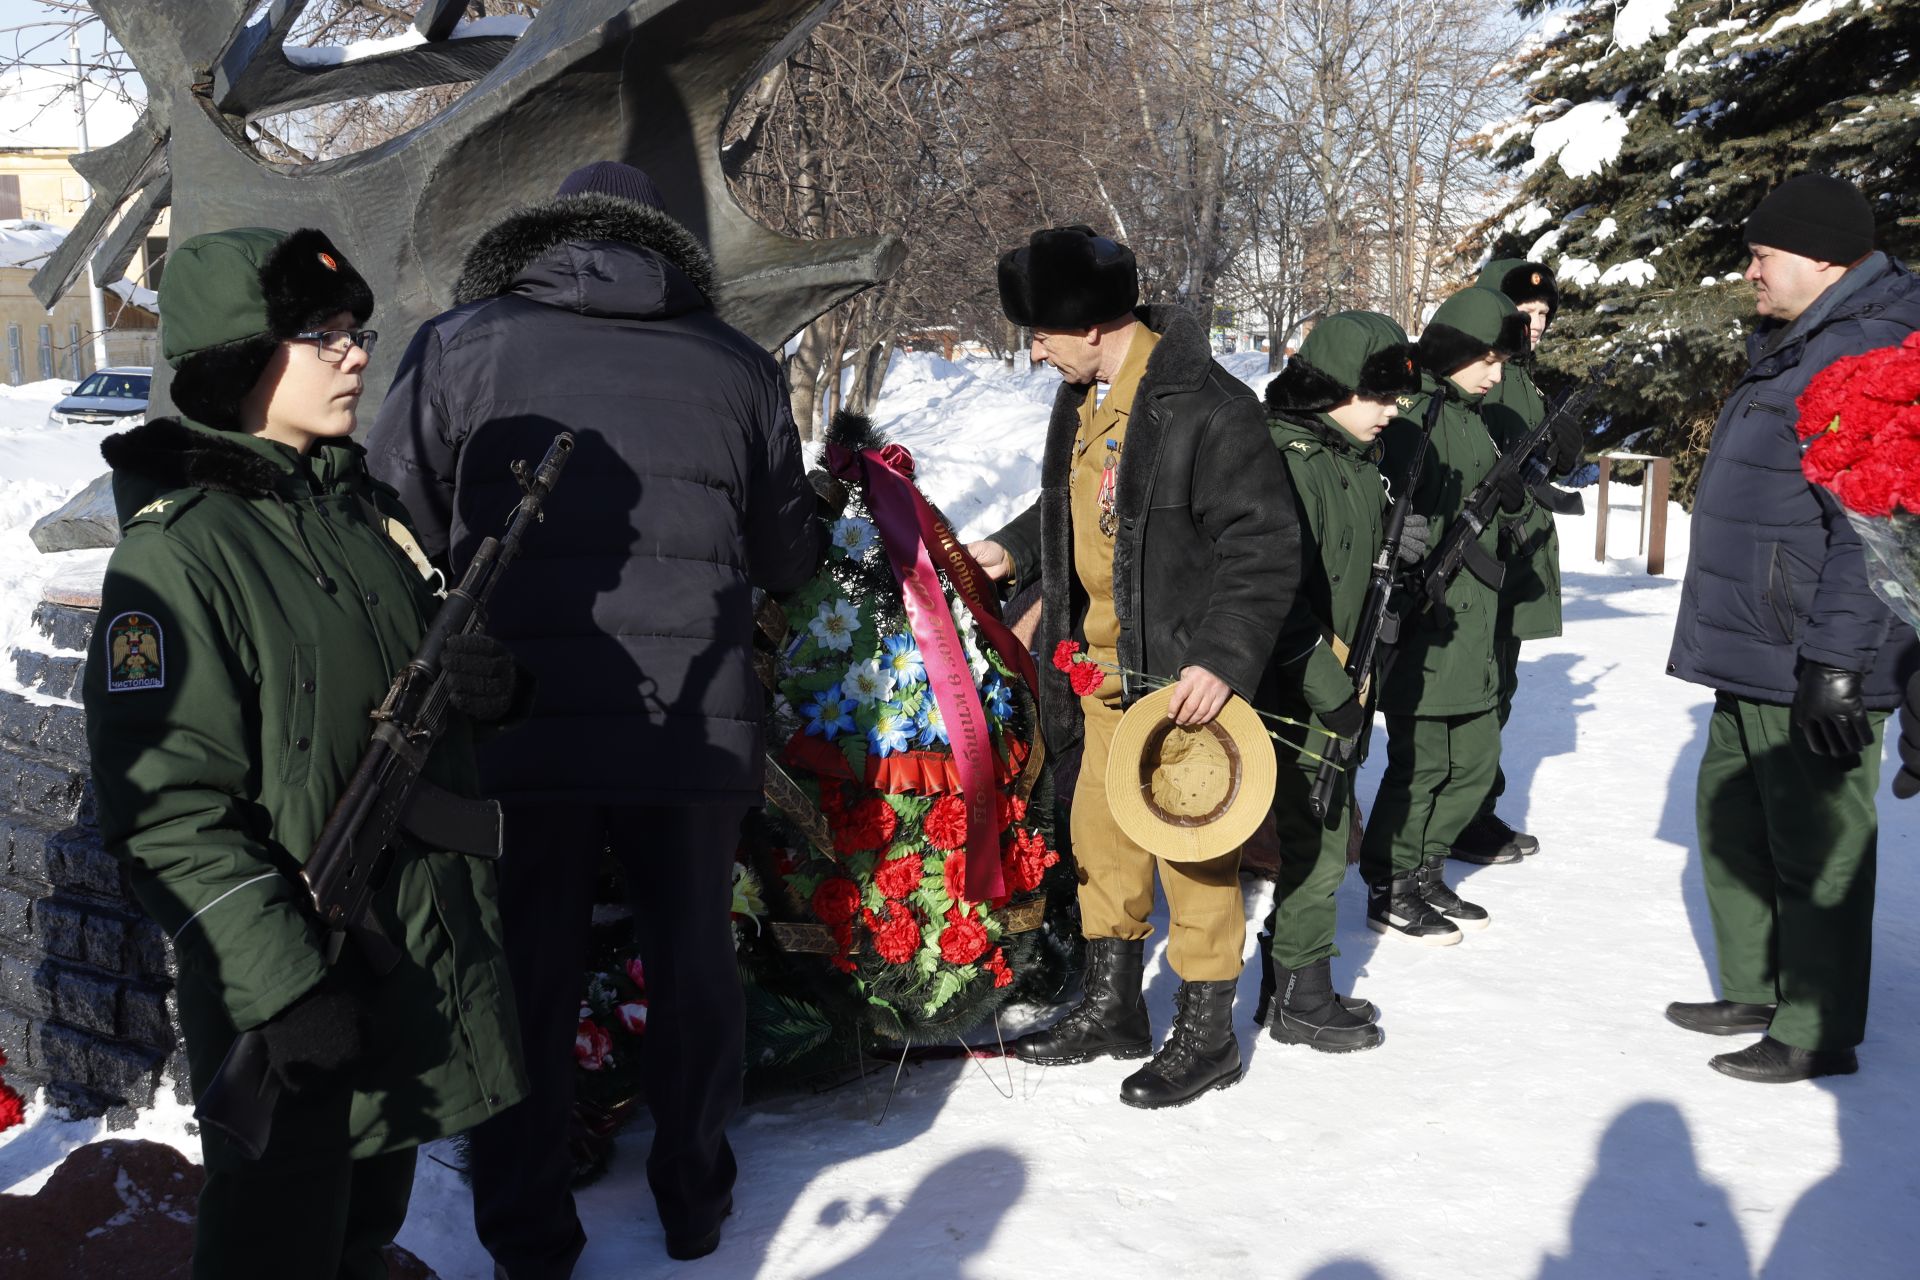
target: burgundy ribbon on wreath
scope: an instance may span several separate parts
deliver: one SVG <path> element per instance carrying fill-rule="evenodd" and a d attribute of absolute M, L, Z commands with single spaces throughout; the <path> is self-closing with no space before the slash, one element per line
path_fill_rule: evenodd
<path fill-rule="evenodd" d="M 913 484 L 914 464 L 909 452 L 897 443 L 858 453 L 829 442 L 824 451 L 829 470 L 840 479 L 863 484 L 888 563 L 901 587 L 909 627 L 922 654 L 931 687 L 948 732 L 968 818 L 962 889 L 970 901 L 989 902 L 1006 896 L 996 809 L 997 784 L 988 722 L 957 629 L 942 592 L 931 553 L 939 553 L 957 592 L 986 638 L 1034 690 L 1038 687 L 1031 656 L 1000 620 L 990 593 L 981 588 L 985 577 Z"/>

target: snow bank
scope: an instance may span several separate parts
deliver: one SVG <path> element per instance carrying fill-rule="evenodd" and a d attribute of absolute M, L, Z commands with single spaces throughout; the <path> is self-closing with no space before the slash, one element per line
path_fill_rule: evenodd
<path fill-rule="evenodd" d="M 1613 101 L 1591 101 L 1576 105 L 1560 116 L 1539 126 L 1532 137 L 1533 157 L 1522 166 L 1523 173 L 1532 173 L 1550 158 L 1558 158 L 1561 168 L 1568 177 L 1577 179 L 1597 175 L 1617 158 L 1628 129 L 1627 120 Z"/>
<path fill-rule="evenodd" d="M 282 46 L 288 61 L 299 66 L 316 67 L 341 65 L 426 44 L 426 39 L 418 30 L 411 29 L 391 37 L 356 42 L 338 46 Z M 448 38 L 454 40 L 501 36 L 518 38 L 532 22 L 532 18 L 516 16 L 491 16 L 460 21 Z"/>
<path fill-rule="evenodd" d="M 41 221 L 25 219 L 0 220 L 0 268 L 15 267 L 37 271 L 64 241 L 68 230 Z M 123 279 L 102 287 L 125 300 L 151 311 L 157 309 L 157 292 Z"/>

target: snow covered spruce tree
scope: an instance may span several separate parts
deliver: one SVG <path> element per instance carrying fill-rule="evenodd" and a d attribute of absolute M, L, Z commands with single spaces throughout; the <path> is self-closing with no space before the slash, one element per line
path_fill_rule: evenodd
<path fill-rule="evenodd" d="M 1920 190 L 1913 158 L 1920 139 L 1919 0 L 1517 0 L 1516 10 L 1541 24 L 1509 68 L 1531 104 L 1477 142 L 1494 163 L 1522 177 L 1517 194 L 1482 230 L 1482 246 L 1494 256 L 1520 255 L 1547 263 L 1559 276 L 1563 302 L 1541 362 L 1548 379 L 1564 386 L 1618 352 L 1592 443 L 1674 456 L 1678 493 L 1688 496 L 1722 399 L 1744 366 L 1743 337 L 1752 322 L 1752 289 L 1744 283 L 1743 219 L 1769 188 L 1797 172 L 1818 171 L 1845 176 L 1867 191 L 1880 226 L 1880 248 L 1904 258 L 1920 240 Z"/>

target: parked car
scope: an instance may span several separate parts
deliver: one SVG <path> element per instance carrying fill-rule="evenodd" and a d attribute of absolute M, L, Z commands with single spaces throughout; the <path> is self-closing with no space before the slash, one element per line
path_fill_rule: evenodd
<path fill-rule="evenodd" d="M 152 373 L 150 365 L 102 368 L 86 376 L 69 395 L 52 407 L 46 425 L 53 427 L 80 425 L 118 425 L 131 428 L 143 422 L 147 411 Z"/>

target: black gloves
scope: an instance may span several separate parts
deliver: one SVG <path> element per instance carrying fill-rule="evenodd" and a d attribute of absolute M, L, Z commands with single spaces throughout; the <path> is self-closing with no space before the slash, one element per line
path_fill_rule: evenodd
<path fill-rule="evenodd" d="M 1899 799 L 1906 799 L 1920 792 L 1920 673 L 1916 673 L 1908 682 L 1900 715 L 1900 731 L 1897 748 L 1902 764 L 1892 783 L 1893 794 Z"/>
<path fill-rule="evenodd" d="M 1430 525 L 1427 517 L 1409 512 L 1404 523 L 1398 557 L 1401 562 L 1407 564 L 1416 564 L 1424 558 L 1430 546 Z"/>
<path fill-rule="evenodd" d="M 286 1090 L 296 1093 L 355 1063 L 366 1050 L 365 1016 L 357 1001 L 324 981 L 259 1029 L 267 1045 L 268 1066 Z"/>
<path fill-rule="evenodd" d="M 1872 728 L 1861 697 L 1860 675 L 1821 664 L 1803 661 L 1790 713 L 1790 725 L 1801 733 L 1814 753 L 1835 758 L 1857 755 L 1872 743 Z"/>
<path fill-rule="evenodd" d="M 517 668 L 511 652 L 501 641 L 482 633 L 449 636 L 442 651 L 441 666 L 447 677 L 450 703 L 478 724 L 491 724 L 503 720 L 530 691 L 531 679 Z"/>
<path fill-rule="evenodd" d="M 1584 433 L 1579 423 L 1570 414 L 1557 422 L 1551 432 L 1547 460 L 1549 472 L 1554 475 L 1564 475 L 1580 465 L 1583 457 Z"/>
<path fill-rule="evenodd" d="M 1355 698 L 1349 698 L 1346 702 L 1331 711 L 1320 713 L 1319 717 L 1327 729 L 1348 740 L 1354 739 L 1364 726 L 1367 714 Z"/>
<path fill-rule="evenodd" d="M 1526 488 L 1520 468 L 1514 467 L 1503 476 L 1497 486 L 1500 510 L 1509 515 L 1517 514 L 1523 509 L 1526 499 Z"/>

